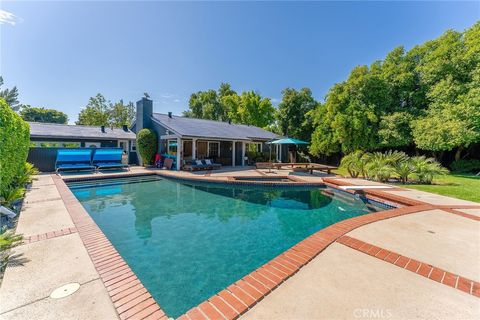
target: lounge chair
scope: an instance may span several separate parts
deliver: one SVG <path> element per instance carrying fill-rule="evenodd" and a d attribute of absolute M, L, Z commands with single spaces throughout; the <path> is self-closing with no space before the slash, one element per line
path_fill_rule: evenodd
<path fill-rule="evenodd" d="M 57 175 L 59 171 L 68 170 L 94 170 L 95 166 L 92 163 L 92 149 L 57 149 L 57 155 L 55 165 L 55 170 Z"/>
<path fill-rule="evenodd" d="M 106 169 L 125 168 L 129 171 L 129 164 L 122 164 L 122 158 L 123 150 L 119 148 L 120 149 L 99 149 L 95 150 L 93 157 L 92 164 L 98 169 Z"/>
<path fill-rule="evenodd" d="M 183 167 L 184 170 L 192 171 L 199 170 L 208 170 L 219 169 L 223 166 L 222 165 L 217 163 L 214 163 L 213 160 L 207 159 L 203 159 L 205 160 L 193 160 L 187 161 Z"/>

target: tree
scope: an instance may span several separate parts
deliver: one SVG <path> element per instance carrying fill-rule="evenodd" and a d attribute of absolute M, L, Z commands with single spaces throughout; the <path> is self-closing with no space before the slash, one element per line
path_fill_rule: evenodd
<path fill-rule="evenodd" d="M 349 153 L 358 150 L 372 150 L 379 147 L 378 129 L 380 116 L 386 112 L 391 104 L 391 100 L 389 96 L 388 84 L 380 76 L 380 66 L 378 61 L 370 66 L 361 66 L 354 68 L 347 81 L 334 85 L 328 94 L 325 104 L 321 107 L 322 111 L 313 113 L 316 117 L 314 121 L 315 129 L 312 135 L 312 142 L 309 151 L 315 155 L 324 154 L 328 155 L 339 151 Z"/>
<path fill-rule="evenodd" d="M 282 134 L 305 140 L 310 140 L 313 129 L 312 112 L 318 105 L 317 101 L 312 96 L 312 91 L 308 88 L 303 88 L 298 91 L 291 88 L 287 88 L 282 91 L 282 100 L 278 106 L 276 114 L 276 118 Z"/>
<path fill-rule="evenodd" d="M 412 134 L 410 125 L 413 117 L 409 112 L 404 111 L 402 112 L 396 112 L 389 114 L 383 115 L 380 119 L 378 135 L 379 135 L 379 142 L 382 147 L 399 147 L 408 146 L 413 142 Z"/>
<path fill-rule="evenodd" d="M 124 125 L 131 126 L 135 117 L 135 109 L 132 101 L 126 104 L 121 100 L 115 103 L 112 103 L 106 99 L 103 95 L 99 93 L 95 97 L 91 97 L 86 107 L 79 113 L 77 125 L 102 126 L 107 126 L 120 127 Z"/>
<path fill-rule="evenodd" d="M 20 112 L 21 117 L 26 121 L 41 122 L 47 123 L 51 123 L 68 124 L 68 116 L 64 113 L 60 111 L 53 109 L 48 109 L 41 107 L 32 107 L 29 105 L 23 105 Z"/>
<path fill-rule="evenodd" d="M 124 104 L 123 100 L 122 100 L 110 106 L 110 115 L 109 124 L 115 127 L 121 127 L 124 125 L 131 126 L 135 117 L 135 108 L 133 102 L 129 102 L 128 104 Z"/>
<path fill-rule="evenodd" d="M 182 112 L 184 116 L 189 117 L 221 121 L 231 121 L 235 123 L 265 127 L 273 123 L 275 110 L 268 98 L 262 98 L 259 94 L 252 91 L 243 92 L 240 96 L 232 89 L 230 85 L 226 83 L 222 83 L 217 91 L 211 89 L 206 91 L 199 91 L 190 95 L 189 106 L 189 110 Z"/>
<path fill-rule="evenodd" d="M 371 151 L 389 147 L 417 148 L 436 153 L 440 157 L 446 151 L 455 152 L 455 159 L 460 160 L 463 150 L 474 146 L 480 142 L 480 22 L 463 32 L 448 30 L 440 37 L 417 46 L 406 52 L 403 47 L 394 48 L 382 61 L 377 61 L 368 66 L 358 66 L 353 69 L 348 79 L 335 85 L 329 91 L 324 102 L 311 112 L 314 128 L 311 138 L 310 152 L 315 155 L 338 153 L 347 153 L 357 150 Z"/>
<path fill-rule="evenodd" d="M 257 126 L 262 128 L 267 126 L 273 122 L 275 109 L 271 103 L 269 98 L 263 98 L 257 93 L 253 91 L 242 92 L 241 96 L 236 95 L 232 95 L 225 97 L 225 101 L 230 101 L 229 105 L 231 109 L 229 111 L 228 115 L 232 122 L 242 124 Z"/>
<path fill-rule="evenodd" d="M 109 104 L 106 99 L 102 94 L 98 93 L 95 97 L 91 97 L 87 105 L 79 114 L 78 119 L 76 122 L 77 125 L 100 126 L 109 126 L 109 112 L 110 108 Z"/>
<path fill-rule="evenodd" d="M 15 111 L 18 111 L 19 107 L 18 94 L 18 90 L 16 86 L 15 86 L 11 89 L 6 89 L 0 90 L 0 98 L 3 98 L 7 104 L 8 105 Z M 4 83 L 2 76 L 0 76 L 0 88 Z"/>
<path fill-rule="evenodd" d="M 412 121 L 413 138 L 418 148 L 435 152 L 440 159 L 444 151 L 450 151 L 455 150 L 455 159 L 459 160 L 463 150 L 473 144 L 480 142 L 480 37 L 480 23 L 478 23 L 463 33 L 450 30 L 440 37 L 423 45 L 424 55 L 423 59 L 419 61 L 418 68 L 422 74 L 425 82 L 428 86 L 427 95 L 429 102 L 428 108 L 422 116 Z"/>

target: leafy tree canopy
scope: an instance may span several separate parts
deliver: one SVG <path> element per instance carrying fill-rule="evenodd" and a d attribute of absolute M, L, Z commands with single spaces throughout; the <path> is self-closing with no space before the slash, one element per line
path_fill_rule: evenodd
<path fill-rule="evenodd" d="M 313 122 L 311 112 L 317 107 L 318 103 L 313 97 L 310 88 L 303 88 L 298 91 L 291 88 L 287 88 L 282 91 L 282 100 L 278 106 L 278 109 L 276 113 L 276 117 L 278 125 L 283 135 L 291 136 L 303 140 L 311 140 L 311 135 Z"/>
<path fill-rule="evenodd" d="M 314 155 L 327 154 L 338 152 L 348 153 L 357 150 L 374 150 L 389 147 L 400 147 L 413 146 L 428 151 L 441 151 L 460 150 L 480 142 L 480 102 L 480 21 L 464 32 L 449 30 L 438 38 L 417 46 L 406 52 L 403 47 L 398 47 L 388 54 L 384 60 L 375 62 L 369 66 L 359 66 L 353 69 L 348 79 L 332 87 L 326 97 L 325 103 L 320 105 L 313 113 L 314 128 L 310 150 Z"/>
<path fill-rule="evenodd" d="M 32 107 L 29 105 L 22 105 L 20 113 L 21 117 L 26 121 L 50 123 L 67 124 L 68 120 L 68 116 L 64 113 L 60 111 L 53 109 L 48 109 L 41 107 Z"/>
<path fill-rule="evenodd" d="M 106 99 L 103 95 L 99 93 L 95 97 L 91 97 L 86 107 L 79 113 L 77 125 L 106 126 L 120 127 L 124 125 L 131 126 L 135 118 L 135 111 L 134 104 L 130 101 L 127 105 L 121 100 L 115 103 L 112 103 Z"/>
<path fill-rule="evenodd" d="M 212 89 L 205 91 L 201 91 L 191 94 L 189 102 L 189 110 L 183 112 L 183 116 L 221 121 L 230 121 L 237 123 L 265 127 L 273 122 L 275 109 L 268 98 L 262 98 L 259 93 L 252 91 L 246 91 L 239 95 L 232 89 L 230 85 L 226 83 L 222 83 L 217 91 Z"/>

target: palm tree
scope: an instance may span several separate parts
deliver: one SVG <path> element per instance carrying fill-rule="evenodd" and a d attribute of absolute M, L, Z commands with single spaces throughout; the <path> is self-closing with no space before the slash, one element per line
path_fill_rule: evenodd
<path fill-rule="evenodd" d="M 388 180 L 393 172 L 393 168 L 390 164 L 389 158 L 384 154 L 380 152 L 374 152 L 369 159 L 369 161 L 366 166 L 366 169 L 368 176 L 376 181 L 384 182 L 388 181 Z"/>
<path fill-rule="evenodd" d="M 383 182 L 387 182 L 395 171 L 394 166 L 399 162 L 403 161 L 408 157 L 405 153 L 397 151 L 393 151 L 389 151 L 384 153 L 378 152 L 373 153 L 367 160 L 366 169 L 367 175 L 377 181 Z"/>
<path fill-rule="evenodd" d="M 358 150 L 344 156 L 341 161 L 340 167 L 346 169 L 349 173 L 352 178 L 357 178 L 361 174 L 365 178 L 365 167 L 369 158 L 369 154 L 364 152 L 360 150 Z"/>
<path fill-rule="evenodd" d="M 398 161 L 393 165 L 394 173 L 399 176 L 400 181 L 404 184 L 408 181 L 408 177 L 415 172 L 415 168 L 410 158 L 405 158 L 404 160 Z"/>
<path fill-rule="evenodd" d="M 11 89 L 6 89 L 0 90 L 0 98 L 1 98 L 5 99 L 6 103 L 15 111 L 17 111 L 20 107 L 18 99 L 18 90 L 16 86 L 15 86 Z M 3 79 L 0 75 L 0 88 L 4 83 Z"/>
<path fill-rule="evenodd" d="M 427 158 L 424 156 L 417 156 L 411 158 L 412 163 L 415 170 L 415 173 L 421 183 L 430 184 L 432 183 L 434 176 L 448 174 L 448 170 L 440 165 L 434 158 Z"/>

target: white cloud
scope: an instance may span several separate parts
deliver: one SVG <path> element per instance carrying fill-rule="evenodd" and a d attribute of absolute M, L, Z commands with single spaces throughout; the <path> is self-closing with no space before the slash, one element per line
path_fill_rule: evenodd
<path fill-rule="evenodd" d="M 7 11 L 3 10 L 0 9 L 0 24 L 9 24 L 13 26 L 15 26 L 17 22 L 21 22 L 23 20 L 12 13 L 11 13 Z"/>
<path fill-rule="evenodd" d="M 175 99 L 172 101 L 176 103 L 180 102 L 180 99 Z"/>

